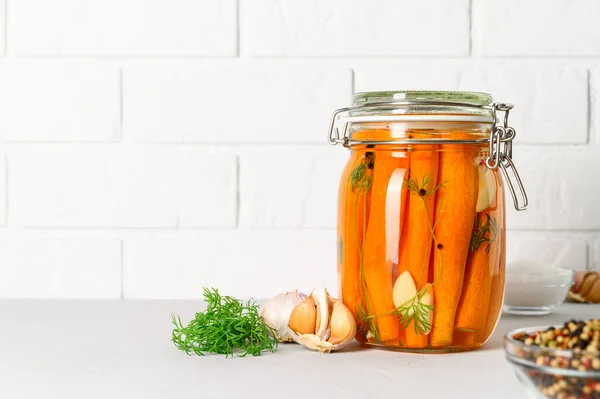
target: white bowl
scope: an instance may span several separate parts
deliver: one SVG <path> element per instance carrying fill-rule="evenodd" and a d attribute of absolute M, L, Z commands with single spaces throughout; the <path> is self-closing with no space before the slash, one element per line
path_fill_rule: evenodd
<path fill-rule="evenodd" d="M 520 261 L 507 264 L 504 304 L 503 310 L 508 313 L 524 315 L 542 315 L 550 313 L 553 309 L 564 301 L 573 282 L 575 271 L 568 269 L 552 266 L 533 261 Z"/>

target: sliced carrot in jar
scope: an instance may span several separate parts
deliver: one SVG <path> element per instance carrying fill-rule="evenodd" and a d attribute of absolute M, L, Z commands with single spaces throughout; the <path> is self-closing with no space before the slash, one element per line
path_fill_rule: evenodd
<path fill-rule="evenodd" d="M 366 307 L 370 319 L 374 321 L 372 330 L 378 343 L 398 338 L 400 334 L 400 328 L 393 301 L 393 284 L 392 277 L 394 256 L 397 257 L 400 223 L 402 216 L 402 183 L 406 176 L 408 165 L 402 154 L 381 150 L 375 153 L 374 171 L 371 192 L 371 203 L 368 226 L 364 244 L 364 280 L 367 288 L 365 298 Z M 393 231 L 388 227 L 393 225 Z"/>
<path fill-rule="evenodd" d="M 400 249 L 398 269 L 398 274 L 408 271 L 417 285 L 417 291 L 421 290 L 428 281 L 430 256 L 433 240 L 433 214 L 435 202 L 439 158 L 438 145 L 416 145 L 410 153 L 410 176 L 406 183 L 408 191 L 407 207 L 403 231 L 400 242 Z M 423 334 L 416 334 L 414 322 L 411 322 L 406 331 L 406 346 L 416 348 L 427 346 L 427 336 Z"/>
<path fill-rule="evenodd" d="M 457 310 L 455 329 L 462 330 L 480 331 L 484 329 L 490 302 L 494 269 L 500 255 L 498 247 L 499 242 L 498 231 L 498 212 L 494 210 L 478 213 L 476 224 L 472 235 L 461 297 Z"/>
<path fill-rule="evenodd" d="M 474 221 L 477 196 L 477 170 L 474 162 L 476 150 L 473 146 L 452 144 L 454 145 L 441 145 L 438 181 L 442 185 L 437 192 L 435 211 L 437 220 L 435 222 L 435 235 L 436 239 L 433 258 L 435 296 L 435 308 L 431 338 L 431 345 L 435 347 L 447 346 L 452 344 L 456 312 L 462 288 L 472 229 Z M 467 139 L 469 134 L 453 133 L 452 139 Z"/>

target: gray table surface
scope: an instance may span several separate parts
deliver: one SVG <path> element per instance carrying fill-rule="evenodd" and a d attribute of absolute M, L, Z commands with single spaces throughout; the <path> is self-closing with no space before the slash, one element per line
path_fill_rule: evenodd
<path fill-rule="evenodd" d="M 494 335 L 483 348 L 471 352 L 443 355 L 420 355 L 362 348 L 355 344 L 343 352 L 325 355 L 310 351 L 294 344 L 282 345 L 277 353 L 254 357 L 226 359 L 222 356 L 189 356 L 175 349 L 170 341 L 170 313 L 178 313 L 186 321 L 204 305 L 198 301 L 118 301 L 0 300 L 0 398 L 116 398 L 224 398 L 245 397 L 268 398 L 421 398 L 526 398 L 524 391 L 504 357 L 501 336 L 513 328 L 559 323 L 570 318 L 600 317 L 600 305 L 565 304 L 549 316 L 523 317 L 504 315 Z"/>

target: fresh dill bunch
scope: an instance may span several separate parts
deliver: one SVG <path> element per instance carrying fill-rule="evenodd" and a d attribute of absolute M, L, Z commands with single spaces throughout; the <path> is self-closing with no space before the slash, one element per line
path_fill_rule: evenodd
<path fill-rule="evenodd" d="M 185 328 L 179 316 L 172 315 L 172 322 L 174 326 L 172 333 L 172 341 L 177 348 L 184 351 L 190 356 L 192 352 L 201 356 L 207 353 L 214 353 L 243 357 L 249 354 L 257 357 L 263 351 L 276 352 L 278 344 L 273 329 L 265 324 L 259 315 L 259 307 L 255 302 L 249 301 L 244 303 L 233 297 L 220 295 L 217 289 L 211 288 L 203 288 L 203 296 L 208 308 L 203 312 L 198 312 Z"/>

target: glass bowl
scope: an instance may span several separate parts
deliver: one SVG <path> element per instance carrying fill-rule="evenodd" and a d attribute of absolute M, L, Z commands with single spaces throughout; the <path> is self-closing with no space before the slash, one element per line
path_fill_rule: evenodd
<path fill-rule="evenodd" d="M 529 334 L 546 330 L 551 326 L 516 329 L 505 335 L 504 346 L 507 359 L 514 367 L 517 377 L 525 387 L 530 398 L 575 399 L 585 398 L 592 399 L 600 398 L 600 360 L 599 353 L 590 351 L 580 352 L 570 349 L 551 348 L 534 345 L 527 345 L 514 337 L 523 333 Z M 554 326 L 559 329 L 564 326 Z"/>
<path fill-rule="evenodd" d="M 503 310 L 508 313 L 524 315 L 543 315 L 548 314 L 565 300 L 569 290 L 573 283 L 575 271 L 558 267 L 537 267 L 533 268 L 521 267 L 522 263 L 516 263 L 506 269 L 506 279 L 504 303 Z"/>

